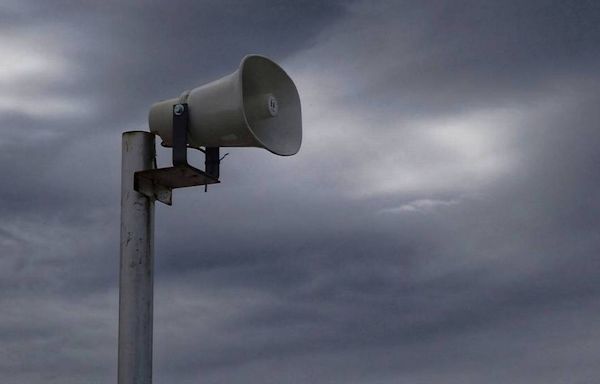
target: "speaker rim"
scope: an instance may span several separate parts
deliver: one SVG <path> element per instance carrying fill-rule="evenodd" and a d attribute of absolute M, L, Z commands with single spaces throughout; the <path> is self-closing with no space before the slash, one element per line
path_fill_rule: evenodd
<path fill-rule="evenodd" d="M 254 131 L 252 126 L 248 121 L 246 114 L 245 102 L 243 92 L 243 72 L 245 64 L 249 59 L 256 58 L 264 59 L 274 66 L 286 76 L 298 96 L 299 107 L 301 111 L 300 99 L 298 90 L 294 82 L 285 70 L 277 63 L 268 57 L 258 54 L 247 54 L 242 59 L 238 68 L 237 80 L 240 85 L 239 89 L 241 98 L 242 116 L 247 127 L 252 136 L 261 146 L 261 147 L 274 154 L 281 156 L 292 156 L 298 153 L 301 147 L 302 141 L 302 125 L 300 122 L 300 139 L 296 150 L 292 152 L 282 152 L 271 148 L 264 143 L 257 135 Z M 300 118 L 301 120 L 301 113 Z"/>

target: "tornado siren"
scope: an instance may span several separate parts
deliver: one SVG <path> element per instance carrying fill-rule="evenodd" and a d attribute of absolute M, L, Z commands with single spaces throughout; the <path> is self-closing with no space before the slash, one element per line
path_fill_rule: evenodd
<path fill-rule="evenodd" d="M 302 129 L 300 99 L 294 83 L 281 67 L 263 56 L 249 55 L 244 58 L 236 71 L 217 80 L 185 92 L 178 98 L 174 98 L 154 104 L 150 109 L 149 118 L 150 131 L 160 136 L 165 146 L 172 146 L 172 122 L 173 106 L 179 103 L 187 103 L 189 110 L 189 123 L 188 134 L 190 146 L 201 147 L 255 147 L 264 148 L 277 155 L 287 156 L 296 154 L 300 148 L 302 139 Z"/>

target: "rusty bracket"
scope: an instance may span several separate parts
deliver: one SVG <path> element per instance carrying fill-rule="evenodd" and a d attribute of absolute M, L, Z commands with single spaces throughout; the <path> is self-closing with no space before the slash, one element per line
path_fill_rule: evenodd
<path fill-rule="evenodd" d="M 173 134 L 172 167 L 153 169 L 135 172 L 134 189 L 147 197 L 161 202 L 168 205 L 172 205 L 172 189 L 194 186 L 213 184 L 219 183 L 219 147 L 210 147 L 205 150 L 206 159 L 205 163 L 206 171 L 202 171 L 188 164 L 187 159 L 187 135 L 189 120 L 188 106 L 186 102 L 173 105 Z"/>

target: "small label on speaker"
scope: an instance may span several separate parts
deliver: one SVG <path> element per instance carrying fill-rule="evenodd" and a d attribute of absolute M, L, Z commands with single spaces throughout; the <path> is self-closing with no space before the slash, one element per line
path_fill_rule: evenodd
<path fill-rule="evenodd" d="M 271 116 L 274 117 L 278 115 L 278 110 L 279 108 L 277 99 L 272 95 L 269 95 L 268 98 L 268 109 Z"/>

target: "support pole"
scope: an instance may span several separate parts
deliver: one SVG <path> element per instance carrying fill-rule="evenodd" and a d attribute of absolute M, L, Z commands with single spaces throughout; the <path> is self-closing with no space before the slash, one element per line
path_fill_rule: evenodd
<path fill-rule="evenodd" d="M 118 384 L 152 384 L 152 352 L 153 306 L 154 200 L 134 191 L 134 172 L 152 169 L 155 152 L 155 142 L 153 133 L 139 131 L 123 132 L 122 141 L 121 205 L 120 270 L 119 293 L 118 369 Z"/>

